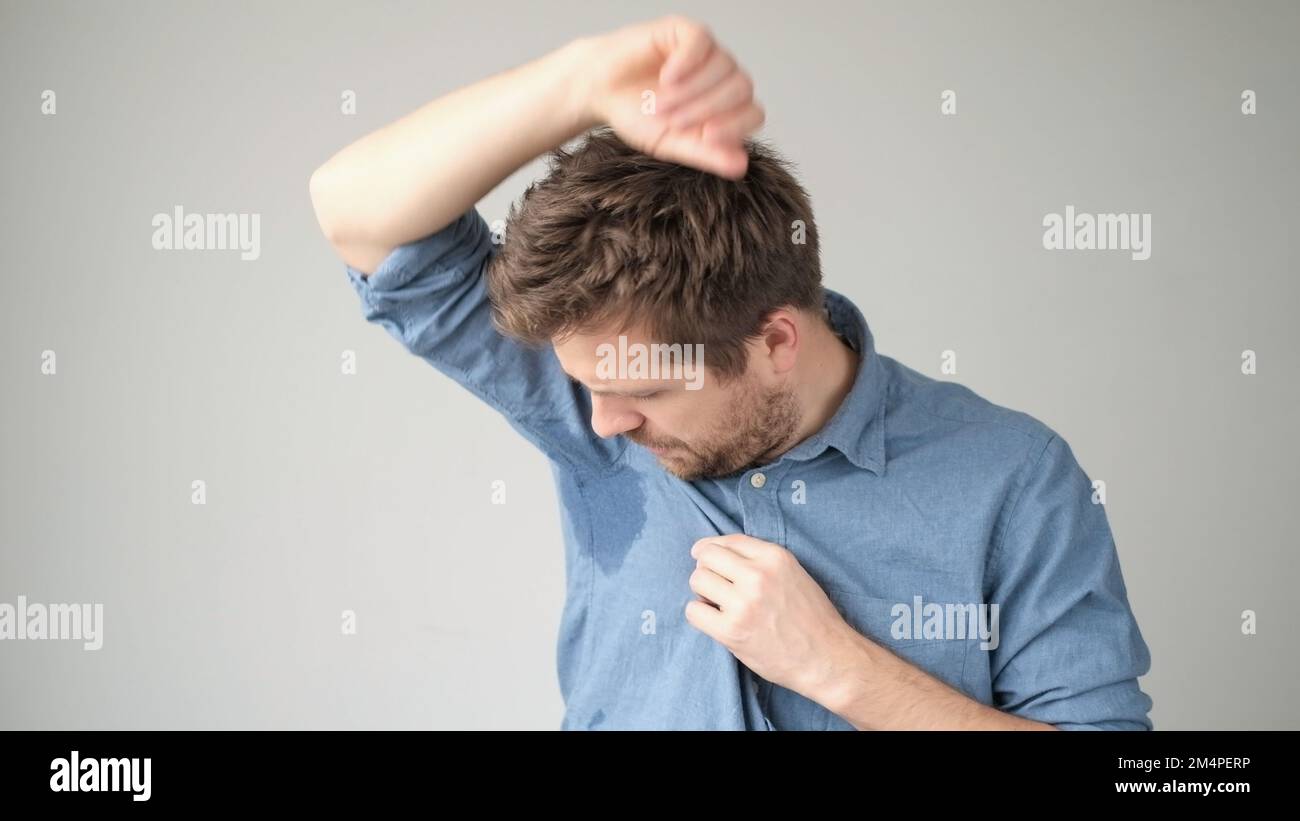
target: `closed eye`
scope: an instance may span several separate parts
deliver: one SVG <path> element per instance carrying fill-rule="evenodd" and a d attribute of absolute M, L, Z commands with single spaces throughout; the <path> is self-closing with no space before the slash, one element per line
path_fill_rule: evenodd
<path fill-rule="evenodd" d="M 593 391 L 584 384 L 570 375 L 566 374 L 566 378 L 570 384 L 584 389 L 593 395 L 615 395 L 635 401 L 642 401 L 647 400 L 661 396 L 665 392 L 661 391 L 655 391 L 651 393 L 641 395 L 621 393 L 614 394 L 604 391 Z"/>
<path fill-rule="evenodd" d="M 614 394 L 617 396 L 623 396 L 624 399 L 629 399 L 633 401 L 644 401 L 647 399 L 654 399 L 658 396 L 663 395 L 663 391 L 655 391 L 648 394 Z M 570 385 L 582 388 L 594 396 L 602 396 L 607 391 L 594 391 L 587 387 L 566 372 L 563 377 L 568 379 Z"/>

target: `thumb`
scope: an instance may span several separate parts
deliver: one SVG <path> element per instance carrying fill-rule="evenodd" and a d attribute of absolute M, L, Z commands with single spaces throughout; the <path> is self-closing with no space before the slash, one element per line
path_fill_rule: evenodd
<path fill-rule="evenodd" d="M 694 136 L 669 133 L 662 140 L 655 153 L 662 159 L 704 170 L 726 179 L 739 180 L 746 175 L 748 164 L 748 152 L 742 144 L 734 142 L 722 143 L 706 141 Z"/>

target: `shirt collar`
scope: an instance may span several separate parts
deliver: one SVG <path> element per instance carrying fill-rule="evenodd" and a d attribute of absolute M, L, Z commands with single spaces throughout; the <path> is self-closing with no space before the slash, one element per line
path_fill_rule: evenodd
<path fill-rule="evenodd" d="M 861 356 L 852 388 L 832 417 L 819 431 L 786 453 L 784 458 L 807 460 L 817 456 L 828 447 L 834 447 L 856 466 L 880 475 L 885 467 L 884 429 L 888 382 L 888 374 L 875 349 L 874 338 L 862 313 L 846 296 L 824 287 L 824 306 L 832 327 Z"/>

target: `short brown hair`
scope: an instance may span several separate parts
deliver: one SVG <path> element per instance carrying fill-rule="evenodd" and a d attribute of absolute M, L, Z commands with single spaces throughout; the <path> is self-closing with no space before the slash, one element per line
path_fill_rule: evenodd
<path fill-rule="evenodd" d="M 738 181 L 645 155 L 627 146 L 606 126 L 589 132 L 585 141 L 571 152 L 559 147 L 549 154 L 550 174 L 528 187 L 518 208 L 511 204 L 503 244 L 485 272 L 494 325 L 503 334 L 534 345 L 619 323 L 621 329 L 643 321 L 655 341 L 703 345 L 705 363 L 725 382 L 747 368 L 746 342 L 759 334 L 765 314 L 782 306 L 820 311 L 823 299 L 818 237 L 808 196 L 791 172 L 790 165 L 771 148 L 750 138 L 745 141 L 749 157 L 747 175 Z M 796 220 L 802 223 L 802 242 L 795 242 Z"/>

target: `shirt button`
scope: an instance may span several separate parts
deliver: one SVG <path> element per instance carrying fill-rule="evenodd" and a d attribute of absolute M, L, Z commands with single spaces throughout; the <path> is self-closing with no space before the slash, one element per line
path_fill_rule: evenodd
<path fill-rule="evenodd" d="M 765 484 L 766 478 L 763 473 L 759 472 L 752 475 L 750 479 L 751 485 L 755 488 L 762 488 Z"/>

